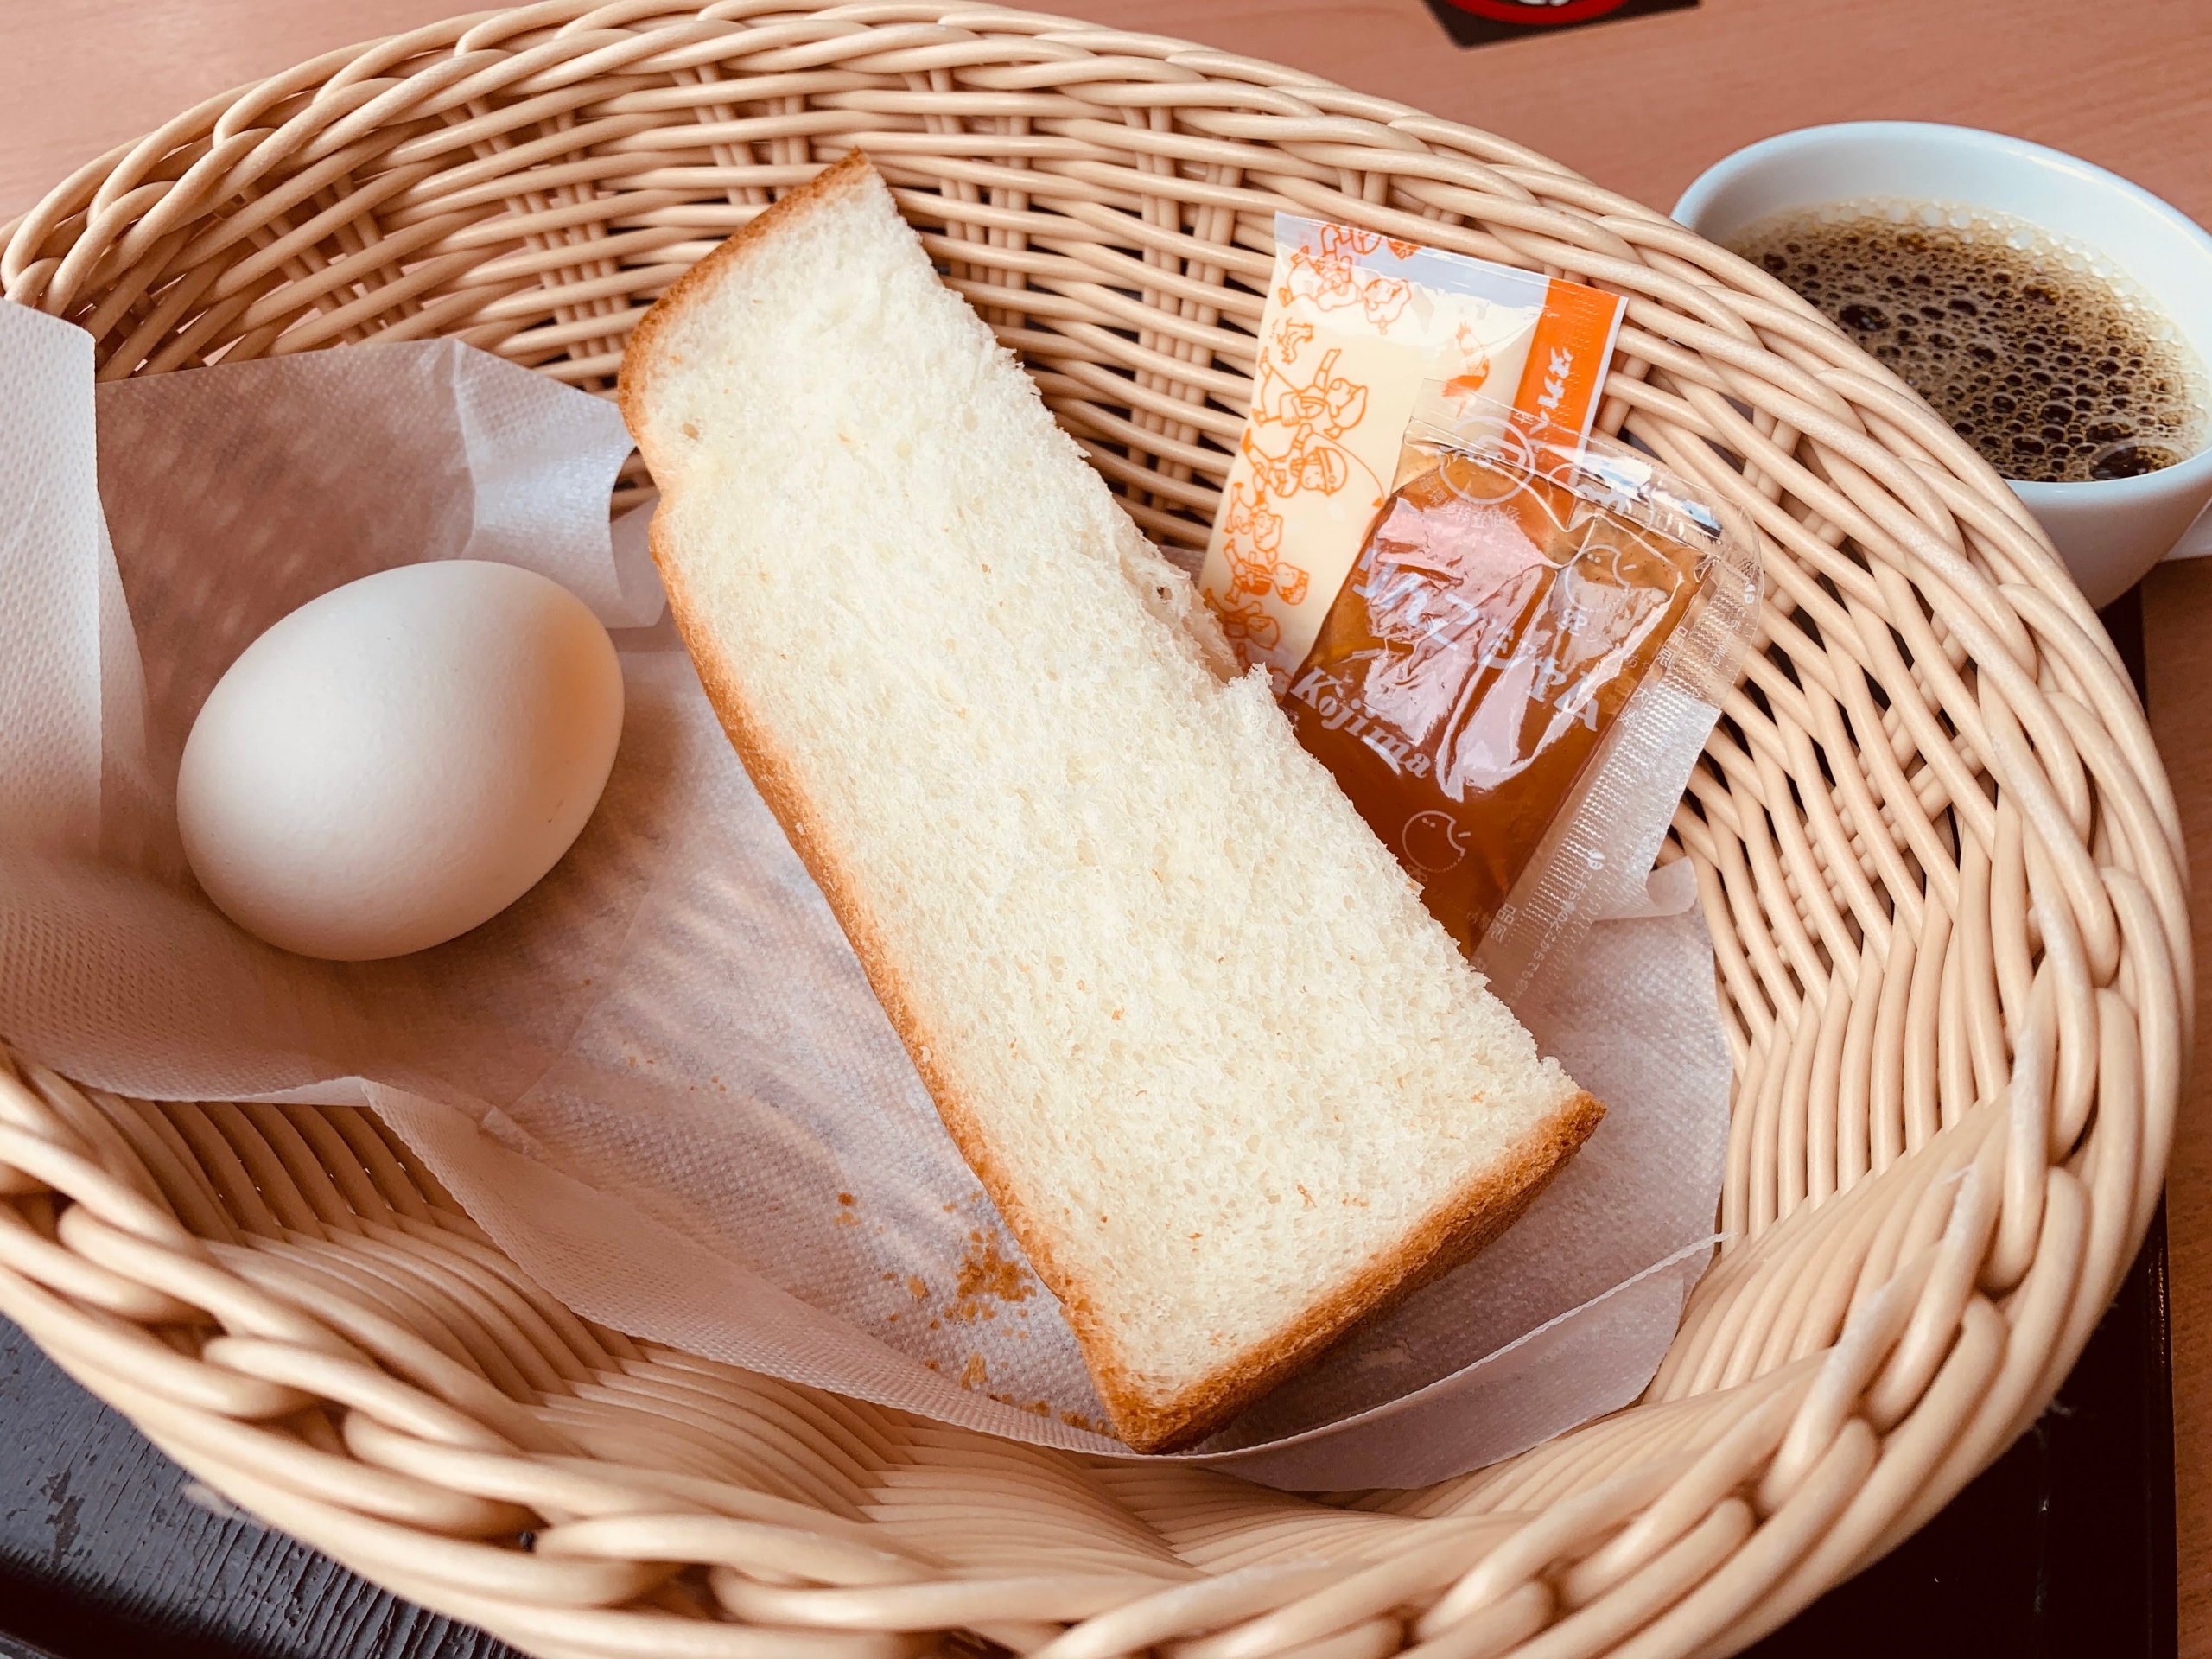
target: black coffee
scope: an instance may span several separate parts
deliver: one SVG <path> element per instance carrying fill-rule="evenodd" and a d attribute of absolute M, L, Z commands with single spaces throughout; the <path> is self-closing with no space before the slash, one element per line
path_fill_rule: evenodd
<path fill-rule="evenodd" d="M 2200 448 L 2204 374 L 2162 313 L 2088 269 L 2088 260 L 2032 226 L 2002 216 L 1878 203 L 1836 205 L 1763 221 L 1733 240 L 1734 250 L 1771 272 L 1843 326 L 1862 346 L 1901 375 L 2006 478 L 2074 482 L 2134 475 L 2171 466 Z"/>

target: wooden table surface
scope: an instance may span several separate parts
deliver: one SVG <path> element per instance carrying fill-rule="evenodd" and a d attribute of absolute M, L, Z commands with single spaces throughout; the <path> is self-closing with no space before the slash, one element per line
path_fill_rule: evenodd
<path fill-rule="evenodd" d="M 1826 121 L 1882 118 L 1942 120 L 2001 130 L 2072 151 L 2127 175 L 2212 226 L 2212 0 L 1732 0 L 1462 53 L 1451 47 L 1420 0 L 1064 0 L 1101 22 L 1188 38 L 1293 65 L 1516 138 L 1637 198 L 1663 207 L 1708 162 L 1772 132 Z M 12 216 L 77 166 L 200 99 L 334 47 L 420 25 L 453 10 L 454 0 L 8 0 L 0 44 L 0 219 Z M 2212 1659 L 2212 1128 L 2202 1121 L 2212 1020 L 2198 1018 L 2200 1053 L 2169 1176 L 2181 1645 L 2184 1659 Z M 2212 726 L 2197 718 L 2197 699 L 2212 682 L 2212 559 L 2162 568 L 2145 590 L 2152 721 L 2177 794 L 2195 868 L 2212 869 Z M 2206 962 L 2210 900 L 2201 887 L 2194 914 L 2199 962 Z"/>

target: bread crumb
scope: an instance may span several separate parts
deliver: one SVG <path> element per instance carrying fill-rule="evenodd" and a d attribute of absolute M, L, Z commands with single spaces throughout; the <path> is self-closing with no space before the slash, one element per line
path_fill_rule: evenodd
<path fill-rule="evenodd" d="M 1001 1253 L 997 1242 L 978 1230 L 970 1233 L 971 1247 L 961 1262 L 951 1301 L 941 1311 L 945 1317 L 962 1322 L 995 1318 L 996 1307 L 991 1303 L 1021 1303 L 1033 1294 L 1036 1284 L 1022 1262 Z"/>
<path fill-rule="evenodd" d="M 971 1352 L 959 1378 L 960 1387 L 971 1389 L 979 1389 L 988 1379 L 987 1368 L 983 1355 Z"/>
<path fill-rule="evenodd" d="M 855 1195 L 849 1192 L 840 1192 L 837 1196 L 837 1201 L 841 1206 L 853 1206 L 857 1203 Z"/>
<path fill-rule="evenodd" d="M 910 1295 L 917 1301 L 925 1300 L 929 1293 L 927 1284 L 918 1274 L 911 1274 L 906 1279 L 906 1285 Z"/>

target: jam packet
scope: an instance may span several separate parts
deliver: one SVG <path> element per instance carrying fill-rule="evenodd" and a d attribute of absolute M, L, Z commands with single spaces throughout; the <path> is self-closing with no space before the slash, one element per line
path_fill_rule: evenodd
<path fill-rule="evenodd" d="M 1648 680 L 1688 695 L 1647 705 L 1647 717 L 1693 721 L 1701 742 L 1755 620 L 1758 569 L 1750 536 L 1642 453 L 1609 441 L 1516 419 L 1514 409 L 1442 383 L 1421 388 L 1383 499 L 1281 701 L 1301 744 L 1325 764 L 1364 817 L 1421 884 L 1427 906 L 1471 957 L 1548 840 L 1595 755 Z M 1586 855 L 1547 874 L 1554 901 L 1574 896 L 1560 884 L 1590 867 Z M 1674 800 L 1656 795 L 1634 805 L 1662 831 Z"/>
<path fill-rule="evenodd" d="M 1247 664 L 1266 664 L 1280 696 L 1314 641 L 1373 519 L 1390 490 L 1403 436 L 1424 383 L 1446 382 L 1456 393 L 1493 399 L 1509 422 L 1579 439 L 1589 433 L 1624 304 L 1618 295 L 1334 224 L 1278 213 L 1276 261 L 1263 312 L 1252 402 L 1200 575 L 1200 590 Z"/>

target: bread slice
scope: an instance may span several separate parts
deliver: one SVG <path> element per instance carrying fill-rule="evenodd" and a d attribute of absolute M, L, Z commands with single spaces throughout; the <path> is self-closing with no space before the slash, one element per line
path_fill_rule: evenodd
<path fill-rule="evenodd" d="M 1496 1236 L 1590 1133 L 1602 1113 L 1484 988 L 1389 854 L 1289 730 L 1260 673 L 1240 677 L 1185 577 L 1153 550 L 978 315 L 940 280 L 874 169 L 854 154 L 761 215 L 674 285 L 639 327 L 622 367 L 622 409 L 663 493 L 652 540 L 675 616 L 729 737 L 836 912 L 957 1141 L 1071 1322 L 1117 1435 L 1138 1450 L 1174 1448 L 1205 1434 L 1370 1313 Z"/>

